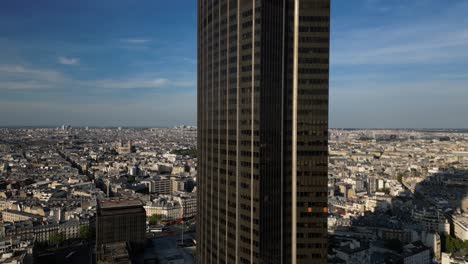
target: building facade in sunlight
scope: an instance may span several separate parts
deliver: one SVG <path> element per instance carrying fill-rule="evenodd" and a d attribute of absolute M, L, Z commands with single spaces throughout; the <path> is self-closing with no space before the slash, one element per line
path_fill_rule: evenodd
<path fill-rule="evenodd" d="M 329 61 L 330 0 L 198 0 L 198 7 L 198 192 L 197 245 L 197 263 L 327 263 L 327 192 Z"/>

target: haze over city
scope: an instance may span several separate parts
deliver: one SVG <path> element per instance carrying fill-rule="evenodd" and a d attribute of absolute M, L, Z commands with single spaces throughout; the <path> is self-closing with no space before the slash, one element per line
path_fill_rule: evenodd
<path fill-rule="evenodd" d="M 77 126 L 153 126 L 162 127 L 180 124 L 196 125 L 196 1 L 139 1 L 137 5 L 131 1 L 3 1 L 0 10 L 0 126 L 58 126 L 62 124 Z M 468 121 L 467 87 L 468 45 L 468 2 L 460 0 L 456 1 L 421 0 L 405 1 L 362 0 L 356 1 L 334 0 L 331 8 L 330 127 L 395 128 L 466 128 Z"/>

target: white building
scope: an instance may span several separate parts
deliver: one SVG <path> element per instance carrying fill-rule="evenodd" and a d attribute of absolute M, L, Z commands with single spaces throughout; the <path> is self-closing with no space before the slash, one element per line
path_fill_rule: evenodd
<path fill-rule="evenodd" d="M 468 240 L 468 216 L 466 215 L 452 215 L 452 221 L 454 233 L 455 237 L 456 237 L 464 241 Z"/>
<path fill-rule="evenodd" d="M 177 201 L 173 199 L 169 196 L 161 196 L 153 201 L 148 203 L 143 207 L 145 208 L 147 217 L 154 215 L 160 215 L 164 218 L 168 220 L 172 220 L 179 219 L 183 217 L 183 210 L 181 204 Z"/>
<path fill-rule="evenodd" d="M 340 247 L 334 250 L 339 258 L 349 264 L 365 264 L 370 263 L 370 255 L 369 246 L 363 245 L 358 241 L 354 240 L 353 241 L 349 241 L 341 243 Z"/>
<path fill-rule="evenodd" d="M 173 191 L 173 186 L 172 181 L 170 177 L 160 177 L 149 180 L 147 180 L 141 182 L 147 186 L 150 193 L 165 194 L 171 194 Z"/>
<path fill-rule="evenodd" d="M 404 246 L 403 253 L 403 263 L 406 264 L 426 264 L 431 263 L 430 250 L 430 248 L 425 246 L 419 241 L 417 241 Z"/>
<path fill-rule="evenodd" d="M 197 212 L 197 199 L 196 194 L 190 193 L 191 194 L 181 193 L 174 197 L 174 200 L 178 201 L 181 206 L 182 206 L 183 214 L 183 218 L 186 218 L 195 217 Z"/>
<path fill-rule="evenodd" d="M 468 264 L 468 251 L 464 250 L 462 250 L 452 253 L 442 253 L 442 264 Z"/>

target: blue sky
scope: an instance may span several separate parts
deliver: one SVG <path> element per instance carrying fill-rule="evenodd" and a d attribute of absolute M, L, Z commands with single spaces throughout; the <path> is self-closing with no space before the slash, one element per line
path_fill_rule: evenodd
<path fill-rule="evenodd" d="M 196 123 L 196 0 L 141 0 L 137 1 L 123 0 L 37 1 L 5 0 L 0 3 L 0 126 L 21 125 L 39 125 L 58 126 L 65 123 L 77 126 L 167 126 Z M 332 5 L 332 32 L 330 96 L 330 127 L 468 127 L 468 15 L 468 0 L 333 0 Z"/>

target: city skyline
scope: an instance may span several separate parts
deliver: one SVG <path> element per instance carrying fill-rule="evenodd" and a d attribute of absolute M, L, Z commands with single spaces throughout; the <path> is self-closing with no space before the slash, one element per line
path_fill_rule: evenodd
<path fill-rule="evenodd" d="M 196 3 L 175 1 L 170 3 L 142 2 L 138 7 L 127 1 L 115 2 L 104 1 L 97 3 L 86 1 L 71 3 L 52 1 L 27 4 L 15 1 L 4 1 L 0 13 L 0 108 L 0 125 L 5 126 L 59 126 L 66 123 L 75 126 L 121 126 L 164 127 L 182 124 L 195 125 L 196 119 Z M 330 127 L 367 128 L 464 128 L 468 122 L 468 107 L 464 100 L 468 95 L 466 70 L 468 53 L 467 19 L 468 3 L 464 1 L 443 2 L 432 0 L 406 2 L 399 0 L 393 1 L 365 0 L 349 3 L 343 0 L 334 0 L 332 4 L 332 30 L 330 94 Z M 102 13 L 105 8 L 113 12 Z"/>

